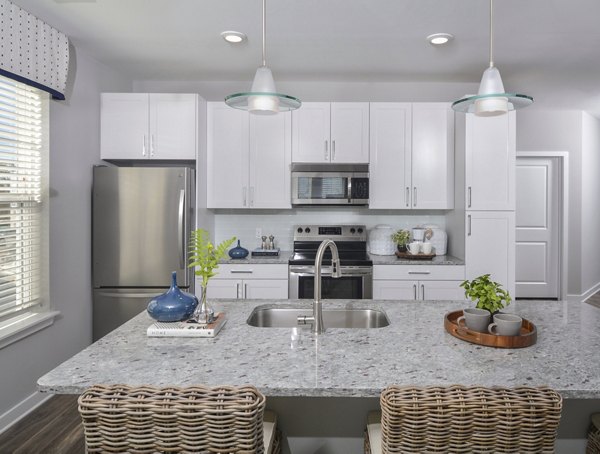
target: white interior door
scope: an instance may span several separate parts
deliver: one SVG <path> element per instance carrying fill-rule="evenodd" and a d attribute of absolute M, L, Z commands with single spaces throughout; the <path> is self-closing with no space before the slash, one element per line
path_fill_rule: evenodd
<path fill-rule="evenodd" d="M 559 298 L 559 212 L 560 208 L 559 197 L 559 167 L 558 158 L 542 157 L 517 157 L 516 181 L 516 296 L 522 298 Z"/>

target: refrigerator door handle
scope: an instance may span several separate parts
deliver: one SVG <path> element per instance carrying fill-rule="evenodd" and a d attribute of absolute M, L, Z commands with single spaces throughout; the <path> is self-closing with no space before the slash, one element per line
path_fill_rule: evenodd
<path fill-rule="evenodd" d="M 180 192 L 178 212 L 178 234 L 179 254 L 179 258 L 180 266 L 183 270 L 185 267 L 185 231 L 184 233 L 185 225 L 185 190 L 181 190 Z"/>

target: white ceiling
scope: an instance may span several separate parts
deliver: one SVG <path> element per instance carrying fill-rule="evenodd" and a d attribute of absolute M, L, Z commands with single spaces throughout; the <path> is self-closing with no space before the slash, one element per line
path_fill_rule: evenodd
<path fill-rule="evenodd" d="M 272 68 L 276 81 L 306 81 L 419 82 L 478 82 L 488 62 L 488 24 L 489 4 L 488 0 L 267 0 L 267 63 Z M 74 45 L 97 59 L 137 80 L 237 80 L 250 82 L 261 58 L 261 0 L 11 0 L 16 4 L 67 34 Z M 600 0 L 495 0 L 495 61 L 502 74 L 506 90 L 529 94 L 548 107 L 585 109 L 600 115 Z M 451 32 L 456 38 L 444 48 L 434 48 L 424 38 L 435 32 Z M 226 43 L 219 35 L 223 30 L 237 30 L 247 34 L 248 42 L 237 46 Z"/>

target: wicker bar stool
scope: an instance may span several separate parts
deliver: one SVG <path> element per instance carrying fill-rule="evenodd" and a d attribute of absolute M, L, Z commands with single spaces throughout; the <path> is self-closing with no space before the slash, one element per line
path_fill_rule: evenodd
<path fill-rule="evenodd" d="M 596 413 L 591 415 L 591 419 L 590 426 L 588 432 L 588 441 L 586 450 L 586 454 L 600 454 L 600 413 Z"/>
<path fill-rule="evenodd" d="M 467 387 L 455 385 L 448 387 L 425 387 L 391 386 L 383 390 L 380 400 L 382 412 L 369 412 L 365 434 L 365 453 L 371 454 L 412 453 L 552 453 L 562 410 L 562 397 L 553 389 L 524 387 L 514 388 L 497 388 Z"/>
<path fill-rule="evenodd" d="M 154 453 L 158 452 L 268 454 L 280 454 L 281 449 L 280 436 L 276 428 L 276 415 L 265 410 L 265 397 L 253 386 L 234 387 L 230 386 L 207 387 L 203 386 L 157 388 L 149 386 L 131 387 L 123 385 L 96 385 L 89 388 L 79 397 L 78 404 L 83 423 L 87 453 L 94 453 Z"/>

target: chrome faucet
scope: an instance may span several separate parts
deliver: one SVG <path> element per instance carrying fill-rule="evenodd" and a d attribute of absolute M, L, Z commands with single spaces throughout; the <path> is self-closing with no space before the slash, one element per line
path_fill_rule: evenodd
<path fill-rule="evenodd" d="M 298 317 L 298 324 L 312 324 L 312 332 L 316 334 L 321 334 L 325 332 L 325 328 L 323 322 L 321 296 L 321 270 L 323 257 L 327 248 L 330 248 L 332 256 L 332 271 L 331 276 L 338 279 L 342 275 L 340 267 L 339 255 L 337 247 L 334 241 L 330 239 L 325 239 L 320 245 L 316 254 L 314 269 L 314 291 L 313 316 L 302 316 Z"/>

